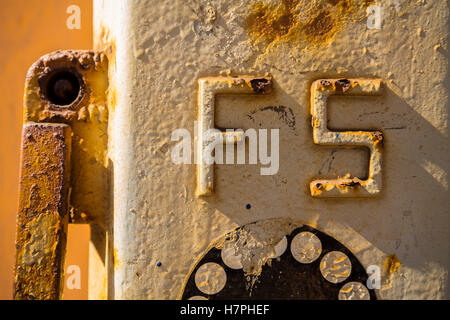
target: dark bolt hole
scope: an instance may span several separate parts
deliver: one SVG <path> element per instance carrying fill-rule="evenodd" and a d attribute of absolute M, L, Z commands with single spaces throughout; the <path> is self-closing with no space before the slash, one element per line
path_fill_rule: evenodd
<path fill-rule="evenodd" d="M 60 71 L 50 76 L 50 78 L 47 83 L 46 90 L 46 95 L 48 100 L 53 104 L 62 106 L 65 105 L 69 105 L 74 102 L 77 98 L 79 94 L 80 90 L 80 83 L 77 77 L 73 72 L 67 71 Z"/>
<path fill-rule="evenodd" d="M 247 210 L 251 209 L 251 204 L 247 204 L 246 207 Z"/>

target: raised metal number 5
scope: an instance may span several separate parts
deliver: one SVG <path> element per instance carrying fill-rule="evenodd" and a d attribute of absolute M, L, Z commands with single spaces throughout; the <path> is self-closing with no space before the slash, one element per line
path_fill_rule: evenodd
<path fill-rule="evenodd" d="M 327 126 L 327 98 L 332 95 L 380 95 L 382 90 L 382 81 L 378 79 L 323 79 L 313 82 L 311 89 L 311 107 L 313 134 L 314 143 L 322 145 L 345 146 L 355 145 L 356 146 L 364 146 L 370 149 L 370 157 L 368 178 L 365 181 L 355 177 L 348 176 L 331 180 L 316 180 L 310 183 L 310 189 L 312 197 L 368 197 L 377 195 L 380 191 L 382 186 L 382 177 L 381 172 L 382 162 L 383 134 L 379 131 L 346 131 L 340 132 L 334 131 L 330 131 Z"/>

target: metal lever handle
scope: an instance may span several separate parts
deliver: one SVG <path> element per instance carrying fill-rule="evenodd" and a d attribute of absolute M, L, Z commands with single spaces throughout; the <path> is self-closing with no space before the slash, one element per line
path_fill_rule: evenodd
<path fill-rule="evenodd" d="M 64 280 L 64 268 L 68 223 L 94 223 L 105 229 L 109 189 L 106 149 L 108 112 L 106 106 L 106 94 L 108 87 L 107 73 L 108 59 L 104 53 L 84 50 L 59 50 L 43 56 L 30 67 L 26 78 L 24 100 L 24 122 L 22 144 L 19 207 L 17 219 L 14 299 L 61 299 Z"/>
<path fill-rule="evenodd" d="M 22 300 L 37 299 L 60 299 L 62 294 L 64 275 L 64 267 L 69 216 L 70 157 L 71 149 L 71 129 L 69 125 L 63 124 L 39 123 L 28 123 L 23 126 L 22 140 L 19 199 L 16 239 L 16 257 L 14 299 Z"/>

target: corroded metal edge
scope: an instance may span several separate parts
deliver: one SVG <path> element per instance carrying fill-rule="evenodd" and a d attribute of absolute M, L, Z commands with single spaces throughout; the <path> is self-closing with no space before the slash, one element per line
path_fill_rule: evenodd
<path fill-rule="evenodd" d="M 108 60 L 105 53 L 85 50 L 59 50 L 47 54 L 38 59 L 29 69 L 26 77 L 24 99 L 24 122 L 32 121 L 37 122 L 50 122 L 71 123 L 78 120 L 87 120 L 89 113 L 88 106 L 97 109 L 96 113 L 103 117 L 107 115 L 104 104 L 104 93 L 107 88 L 107 80 L 103 78 L 107 71 Z M 80 93 L 74 102 L 65 106 L 59 106 L 51 103 L 46 97 L 43 87 L 49 75 L 58 70 L 70 70 L 79 78 L 81 86 Z"/>
<path fill-rule="evenodd" d="M 64 265 L 69 215 L 70 161 L 71 149 L 71 128 L 66 124 L 30 123 L 23 126 L 22 141 L 19 198 L 19 206 L 17 218 L 16 245 L 16 260 L 14 286 L 14 298 L 18 300 L 27 299 L 61 299 L 64 276 Z"/>

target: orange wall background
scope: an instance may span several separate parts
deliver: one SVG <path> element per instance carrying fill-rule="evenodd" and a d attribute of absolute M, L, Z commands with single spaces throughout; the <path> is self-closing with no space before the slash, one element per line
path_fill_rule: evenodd
<path fill-rule="evenodd" d="M 0 0 L 1 5 L 0 16 L 0 68 L 1 72 L 0 83 L 0 251 L 2 255 L 2 260 L 0 264 L 0 299 L 12 299 L 13 281 L 15 227 L 16 213 L 18 197 L 18 185 L 23 92 L 26 73 L 31 64 L 44 54 L 59 49 L 92 49 L 92 0 Z M 81 289 L 64 290 L 64 299 L 87 299 L 88 263 L 88 249 L 89 229 L 86 225 L 78 226 L 71 225 L 69 229 L 68 252 L 66 265 L 78 265 L 81 270 Z M 78 5 L 81 10 L 81 30 L 69 30 L 66 26 L 66 20 L 71 15 L 65 12 L 70 5 Z"/>

